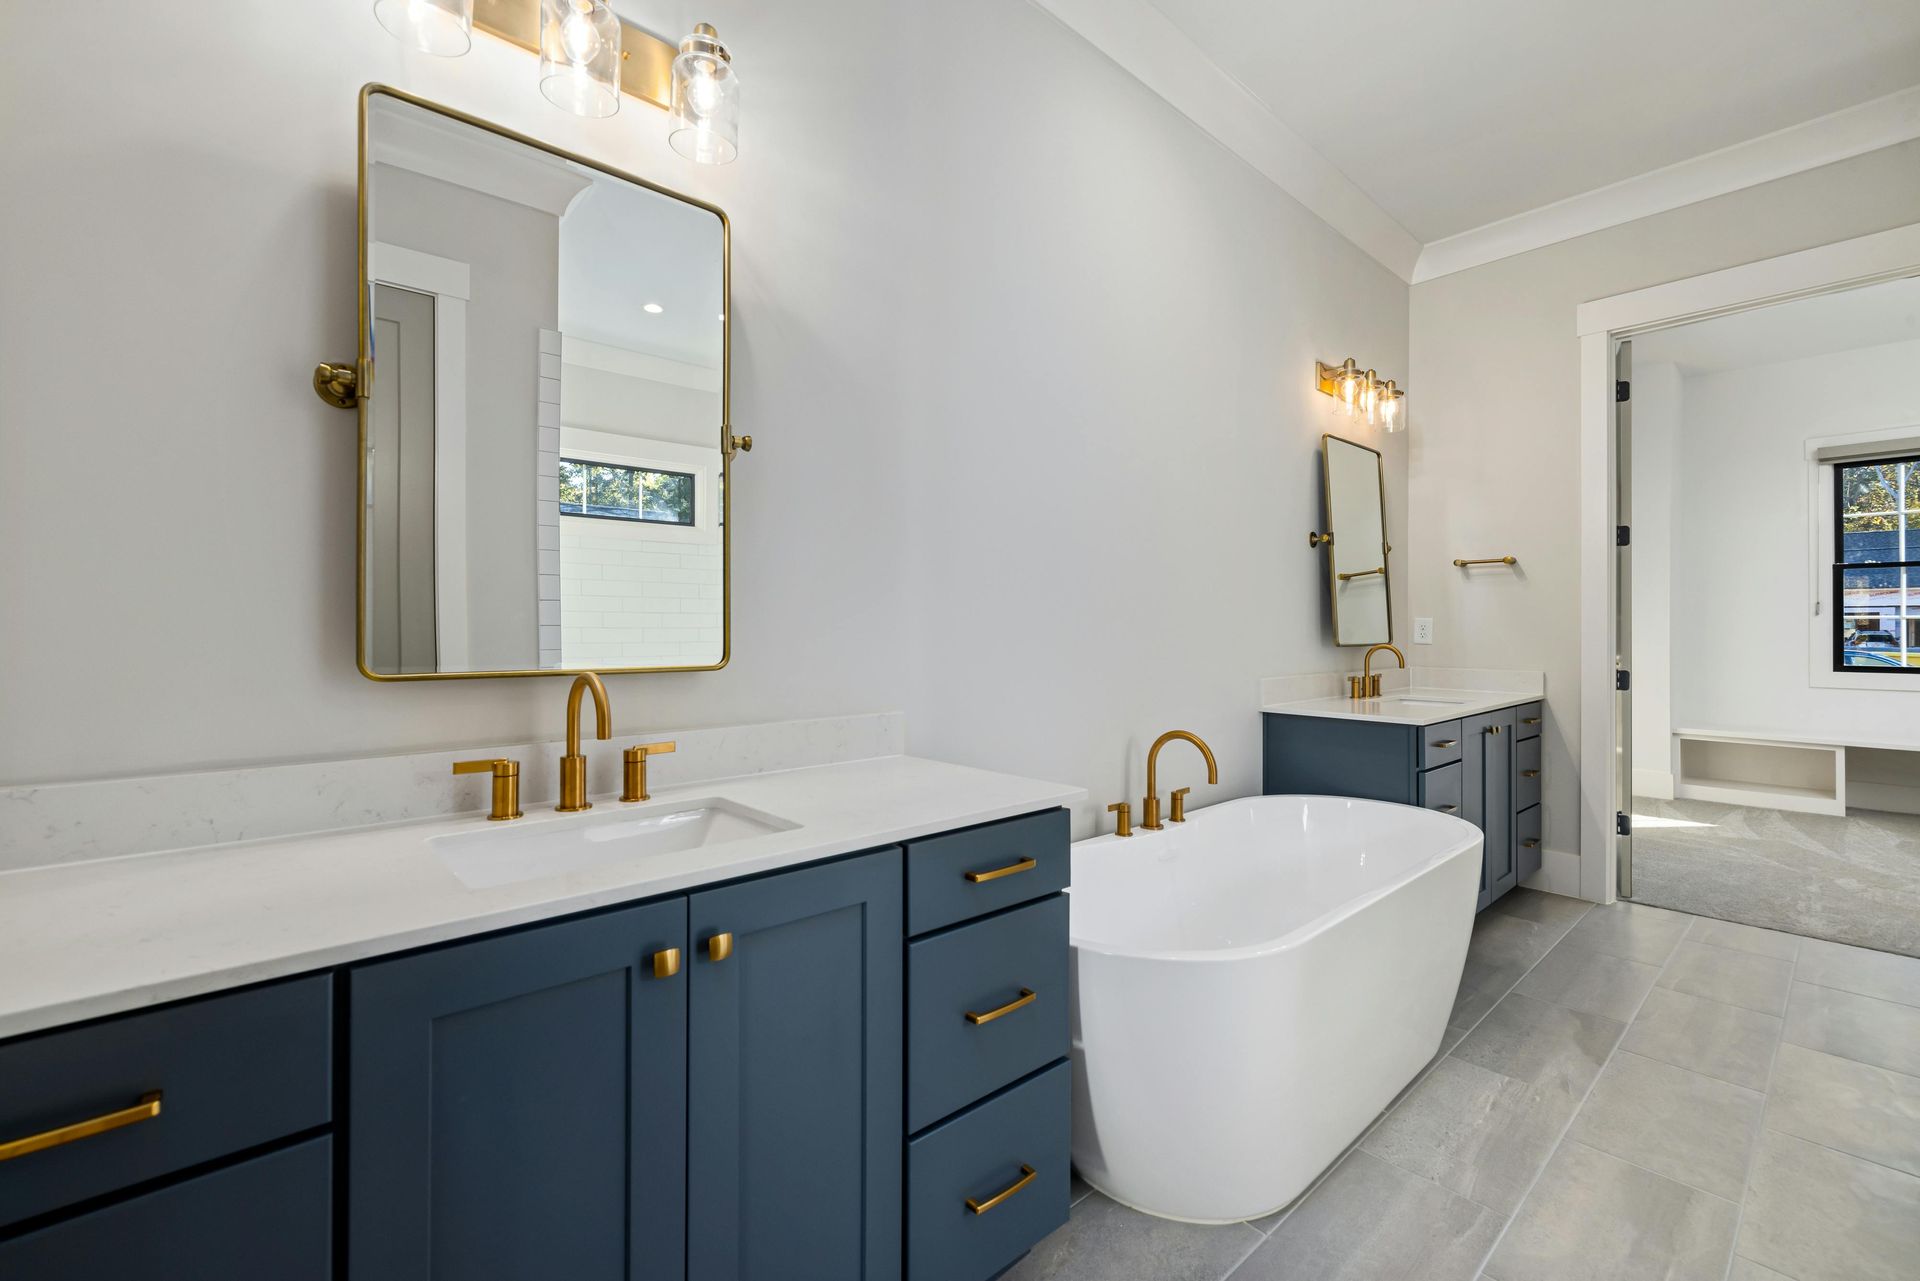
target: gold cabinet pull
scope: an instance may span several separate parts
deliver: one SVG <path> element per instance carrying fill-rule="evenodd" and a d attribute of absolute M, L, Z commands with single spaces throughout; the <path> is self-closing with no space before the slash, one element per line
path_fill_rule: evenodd
<path fill-rule="evenodd" d="M 722 932 L 714 935 L 707 940 L 707 948 L 711 962 L 720 962 L 729 958 L 733 953 L 734 937 L 731 932 Z"/>
<path fill-rule="evenodd" d="M 1446 804 L 1435 807 L 1439 812 L 1455 812 L 1459 808 L 1457 804 Z"/>
<path fill-rule="evenodd" d="M 0 1162 L 66 1144 L 159 1117 L 161 1111 L 162 1091 L 153 1091 L 142 1096 L 136 1105 L 36 1134 L 0 1143 Z"/>
<path fill-rule="evenodd" d="M 999 868 L 981 872 L 968 871 L 964 875 L 966 881 L 977 884 L 989 882 L 1011 875 L 1032 870 L 1037 867 L 1037 860 L 1031 857 L 1025 857 L 1013 863 Z"/>
<path fill-rule="evenodd" d="M 967 1208 L 975 1215 L 979 1215 L 997 1207 L 1030 1184 L 1037 1176 L 1033 1167 L 1023 1163 L 1021 1167 L 1021 1176 L 1013 1183 L 997 1194 L 983 1201 L 968 1197 L 965 1202 Z"/>
<path fill-rule="evenodd" d="M 1503 727 L 1499 725 L 1491 725 L 1486 728 L 1486 734 L 1497 736 L 1502 733 Z"/>
<path fill-rule="evenodd" d="M 651 960 L 653 974 L 655 978 L 664 979 L 677 975 L 681 966 L 681 953 L 678 947 L 663 949 L 654 953 Z"/>
<path fill-rule="evenodd" d="M 977 1026 L 989 1023 L 1034 1002 L 1037 998 L 1033 989 L 1021 988 L 1019 997 L 1004 1005 L 986 1012 L 966 1012 L 964 1016 L 966 1022 Z"/>
<path fill-rule="evenodd" d="M 1522 777 L 1530 779 L 1538 778 L 1540 774 L 1539 769 L 1527 769 L 1520 772 Z"/>
<path fill-rule="evenodd" d="M 1542 717 L 1523 717 L 1520 722 L 1525 725 L 1538 725 L 1542 723 Z"/>
<path fill-rule="evenodd" d="M 1523 848 L 1531 849 L 1538 848 L 1540 844 L 1539 838 L 1529 838 L 1520 842 Z"/>
<path fill-rule="evenodd" d="M 1433 742 L 1431 745 L 1437 748 L 1450 748 L 1458 745 L 1458 739 L 1447 739 Z"/>

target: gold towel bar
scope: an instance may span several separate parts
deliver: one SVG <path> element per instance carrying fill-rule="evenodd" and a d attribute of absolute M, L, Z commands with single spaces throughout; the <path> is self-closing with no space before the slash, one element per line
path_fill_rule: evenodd
<path fill-rule="evenodd" d="M 1452 561 L 1454 566 L 1463 568 L 1481 565 L 1501 565 L 1512 566 L 1517 564 L 1517 558 L 1511 555 L 1501 557 L 1476 559 L 1465 559 L 1457 558 Z"/>

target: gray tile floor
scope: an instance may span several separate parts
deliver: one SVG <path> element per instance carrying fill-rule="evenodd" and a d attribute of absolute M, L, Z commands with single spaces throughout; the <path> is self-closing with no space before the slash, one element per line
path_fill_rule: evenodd
<path fill-rule="evenodd" d="M 1634 872 L 1636 902 L 1920 957 L 1920 816 L 1853 810 L 1842 818 L 1706 802 L 1635 798 Z"/>
<path fill-rule="evenodd" d="M 1149 1218 L 1077 1183 L 1071 1220 L 1007 1274 L 1006 1281 L 1635 1281 L 1911 1281 L 1920 1274 L 1920 960 L 1626 903 L 1608 909 L 1521 889 L 1478 918 L 1444 1051 L 1311 1190 L 1285 1210 L 1262 1221 L 1207 1227 Z"/>

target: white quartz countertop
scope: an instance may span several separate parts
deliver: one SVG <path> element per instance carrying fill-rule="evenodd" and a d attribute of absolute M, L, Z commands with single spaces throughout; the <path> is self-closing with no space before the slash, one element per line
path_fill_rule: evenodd
<path fill-rule="evenodd" d="M 596 796 L 594 809 L 578 817 L 533 809 L 511 826 L 524 831 L 591 818 L 610 807 L 635 815 L 716 796 L 786 819 L 797 827 L 707 848 L 637 856 L 620 862 L 484 889 L 467 888 L 441 861 L 430 838 L 492 827 L 478 814 L 303 836 L 176 850 L 0 874 L 0 1038 L 618 903 L 651 897 L 1080 801 L 1081 789 L 902 755 L 769 773 L 661 790 L 643 807 Z"/>
<path fill-rule="evenodd" d="M 1388 692 L 1384 697 L 1356 700 L 1342 696 L 1263 705 L 1260 710 L 1267 713 L 1374 722 L 1421 727 L 1541 700 L 1540 694 L 1445 688 L 1415 688 Z"/>

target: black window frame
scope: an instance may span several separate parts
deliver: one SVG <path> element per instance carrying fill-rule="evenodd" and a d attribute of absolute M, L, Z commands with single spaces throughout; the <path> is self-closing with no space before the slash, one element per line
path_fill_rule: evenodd
<path fill-rule="evenodd" d="M 638 474 L 645 473 L 678 477 L 687 480 L 689 490 L 688 519 L 684 521 L 650 518 L 641 513 L 645 509 L 639 509 L 633 517 L 610 515 L 586 510 L 584 491 L 580 511 L 568 511 L 563 501 L 558 514 L 566 518 L 604 520 L 627 526 L 645 525 L 683 529 L 696 528 L 698 523 L 697 474 L 669 468 L 599 459 L 588 459 L 561 455 L 558 461 L 560 465 L 573 464 L 578 466 L 612 468 Z"/>
<path fill-rule="evenodd" d="M 1920 559 L 1880 562 L 1849 563 L 1842 559 L 1845 553 L 1845 490 L 1841 473 L 1848 468 L 1909 464 L 1920 468 L 1920 453 L 1903 453 L 1884 457 L 1849 459 L 1833 463 L 1834 475 L 1832 593 L 1832 664 L 1834 672 L 1841 674 L 1906 674 L 1920 676 L 1920 667 L 1902 663 L 1889 667 L 1874 665 L 1848 665 L 1844 661 L 1846 621 L 1849 616 L 1844 604 L 1845 571 L 1867 568 L 1920 570 Z M 1905 629 L 1906 617 L 1903 603 L 1899 626 Z"/>

